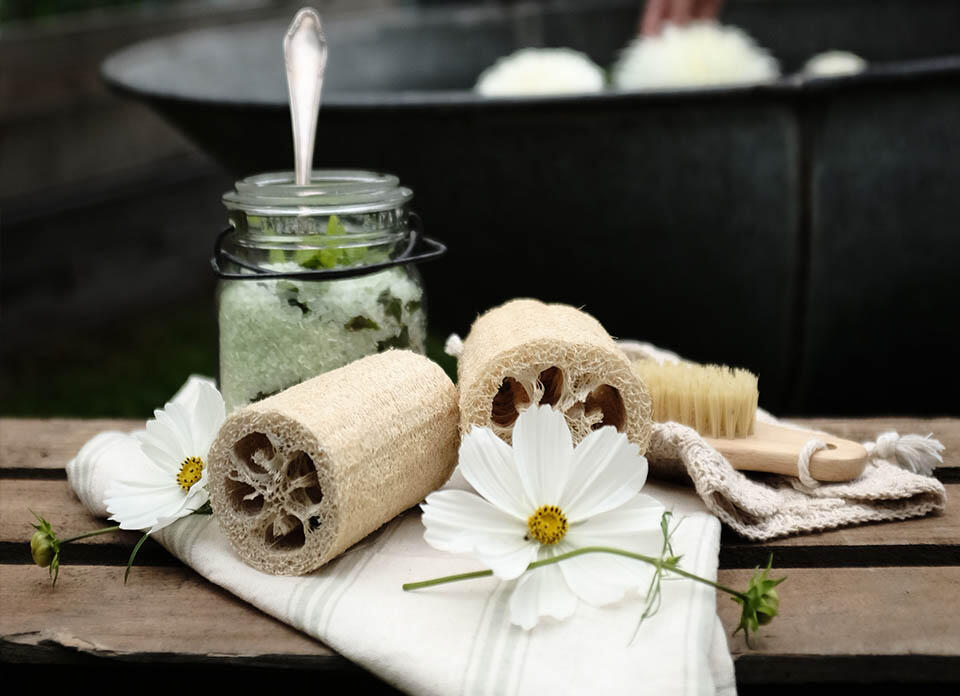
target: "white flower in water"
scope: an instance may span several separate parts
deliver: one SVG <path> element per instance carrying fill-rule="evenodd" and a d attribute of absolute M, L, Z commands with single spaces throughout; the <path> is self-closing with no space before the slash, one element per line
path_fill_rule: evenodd
<path fill-rule="evenodd" d="M 833 50 L 820 53 L 812 57 L 805 63 L 803 72 L 810 76 L 825 77 L 856 74 L 864 71 L 867 66 L 866 61 L 853 53 L 845 51 Z"/>
<path fill-rule="evenodd" d="M 624 51 L 613 69 L 613 84 L 620 89 L 653 89 L 764 82 L 776 79 L 779 75 L 779 63 L 740 28 L 722 25 L 714 21 L 698 21 L 681 26 L 667 25 L 660 35 L 636 38 Z"/>
<path fill-rule="evenodd" d="M 175 400 L 167 403 L 164 409 L 155 411 L 153 420 L 147 421 L 146 430 L 134 434 L 145 457 L 132 461 L 122 477 L 112 483 L 106 492 L 105 503 L 111 519 L 119 522 L 121 528 L 154 532 L 202 507 L 210 499 L 206 484 L 208 450 L 226 416 L 223 398 L 213 386 L 203 380 L 192 380 Z"/>
<path fill-rule="evenodd" d="M 582 53 L 566 48 L 525 48 L 500 59 L 480 75 L 474 90 L 485 96 L 514 96 L 597 92 L 603 90 L 605 79 L 603 70 Z"/>
<path fill-rule="evenodd" d="M 591 433 L 575 449 L 563 415 L 547 406 L 531 406 L 519 416 L 514 427 L 512 448 L 486 428 L 474 427 L 462 440 L 458 469 L 478 493 L 447 489 L 431 493 L 422 506 L 426 541 L 438 550 L 467 554 L 481 561 L 502 579 L 519 578 L 509 601 L 511 622 L 530 630 L 542 615 L 566 618 L 574 612 L 579 599 L 597 607 L 620 600 L 628 590 L 646 587 L 653 573 L 652 566 L 616 555 L 598 554 L 582 555 L 524 573 L 530 563 L 588 546 L 613 546 L 627 551 L 659 555 L 663 538 L 659 526 L 664 507 L 653 498 L 639 493 L 647 476 L 647 461 L 626 437 L 608 425 Z"/>

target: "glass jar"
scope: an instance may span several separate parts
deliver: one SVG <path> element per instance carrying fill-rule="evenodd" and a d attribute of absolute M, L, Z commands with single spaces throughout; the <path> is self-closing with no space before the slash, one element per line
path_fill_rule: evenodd
<path fill-rule="evenodd" d="M 426 352 L 426 297 L 415 263 L 439 256 L 446 250 L 441 243 L 421 237 L 417 216 L 408 209 L 414 192 L 400 185 L 395 176 L 364 171 L 314 170 L 310 185 L 296 186 L 291 172 L 261 174 L 236 182 L 236 190 L 223 194 L 231 226 L 219 238 L 212 263 L 219 280 L 217 290 L 220 386 L 228 412 L 359 358 L 395 347 Z"/>

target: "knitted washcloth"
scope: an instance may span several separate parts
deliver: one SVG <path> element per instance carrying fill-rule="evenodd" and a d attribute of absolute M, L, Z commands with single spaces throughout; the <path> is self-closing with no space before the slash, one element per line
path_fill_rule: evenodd
<path fill-rule="evenodd" d="M 865 443 L 872 457 L 862 475 L 854 481 L 807 486 L 795 478 L 770 474 L 750 477 L 736 470 L 693 429 L 676 423 L 655 423 L 647 454 L 651 475 L 675 475 L 684 471 L 692 480 L 697 492 L 711 512 L 740 534 L 754 540 L 766 540 L 787 535 L 829 529 L 851 524 L 912 518 L 945 509 L 946 491 L 941 482 L 931 476 L 913 473 L 897 465 L 905 447 L 923 439 L 912 436 L 898 439 L 894 433 L 881 436 L 876 443 Z M 678 356 L 645 343 L 623 341 L 619 345 L 631 360 L 679 361 Z M 774 417 L 758 409 L 757 420 L 777 423 Z M 939 443 L 928 441 L 936 453 Z"/>

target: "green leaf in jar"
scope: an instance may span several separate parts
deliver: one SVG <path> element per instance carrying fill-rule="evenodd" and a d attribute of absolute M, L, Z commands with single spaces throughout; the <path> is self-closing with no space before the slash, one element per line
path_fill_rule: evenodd
<path fill-rule="evenodd" d="M 309 314 L 311 310 L 307 305 L 294 298 L 288 298 L 286 303 L 290 306 L 298 307 L 302 311 L 303 315 Z"/>
<path fill-rule="evenodd" d="M 409 332 L 408 328 L 405 324 L 398 335 L 378 342 L 377 351 L 380 352 L 393 348 L 402 349 L 409 348 L 410 345 Z"/>
<path fill-rule="evenodd" d="M 380 328 L 376 322 L 368 317 L 362 315 L 358 315 L 349 320 L 344 326 L 348 331 L 356 331 L 368 329 L 372 329 L 376 330 Z"/>
<path fill-rule="evenodd" d="M 349 266 L 357 264 L 365 258 L 367 254 L 367 247 L 346 247 L 341 249 L 340 250 L 339 261 L 341 265 Z"/>
<path fill-rule="evenodd" d="M 388 290 L 385 290 L 378 296 L 377 301 L 384 309 L 386 315 L 394 318 L 398 322 L 402 322 L 402 303 L 400 299 L 395 296 Z"/>
<path fill-rule="evenodd" d="M 337 215 L 331 215 L 328 220 L 326 231 L 326 235 L 343 235 L 347 233 L 345 227 Z"/>
<path fill-rule="evenodd" d="M 314 252 L 309 252 L 309 257 L 297 261 L 301 266 L 313 270 L 318 270 L 322 268 L 334 268 L 337 264 L 338 253 L 336 249 L 321 249 Z"/>

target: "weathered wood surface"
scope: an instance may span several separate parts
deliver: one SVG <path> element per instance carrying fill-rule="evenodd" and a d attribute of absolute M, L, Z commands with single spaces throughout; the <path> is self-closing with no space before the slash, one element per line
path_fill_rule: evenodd
<path fill-rule="evenodd" d="M 77 420 L 73 419 L 22 419 L 2 418 L 0 422 L 0 470 L 18 469 L 51 472 L 58 475 L 86 441 L 98 433 L 109 430 L 131 432 L 144 426 L 144 421 L 105 419 Z"/>
<path fill-rule="evenodd" d="M 69 564 L 52 590 L 45 571 L 30 565 L 2 565 L 3 588 L 0 634 L 7 650 L 34 646 L 59 647 L 92 656 L 115 657 L 143 654 L 167 654 L 202 658 L 216 656 L 268 661 L 270 655 L 290 656 L 292 663 L 302 656 L 328 658 L 336 654 L 310 637 L 255 609 L 183 566 L 166 568 L 135 566 L 129 583 L 123 585 L 123 568 Z"/>
<path fill-rule="evenodd" d="M 105 658 L 132 663 L 168 661 L 200 665 L 280 666 L 341 671 L 359 679 L 370 678 L 323 645 L 252 608 L 208 582 L 151 542 L 143 547 L 131 584 L 122 584 L 123 565 L 138 534 L 96 537 L 68 546 L 58 587 L 51 592 L 46 572 L 31 565 L 26 542 L 32 532 L 28 508 L 43 514 L 61 531 L 74 532 L 101 526 L 69 491 L 62 468 L 88 438 L 105 429 L 132 430 L 143 424 L 135 421 L 0 420 L 0 587 L 0 661 L 73 663 Z M 758 544 L 724 536 L 719 582 L 736 587 L 746 584 L 753 566 L 773 550 L 777 572 L 790 578 L 781 588 L 782 616 L 764 629 L 751 650 L 739 635 L 731 640 L 740 685 L 810 682 L 960 681 L 960 603 L 951 600 L 960 594 L 960 510 L 949 504 L 946 513 L 915 520 L 861 526 Z M 806 422 L 853 439 L 869 439 L 884 431 L 933 433 L 946 444 L 944 481 L 960 467 L 960 419 L 879 419 L 852 421 L 832 419 Z M 718 609 L 729 634 L 738 622 L 738 607 L 724 596 L 718 596 Z M 960 483 L 946 483 L 951 501 L 960 496 Z M 163 629 L 143 631 L 144 625 Z"/>
<path fill-rule="evenodd" d="M 132 431 L 143 427 L 143 421 L 107 419 L 84 420 L 66 419 L 22 419 L 0 418 L 0 466 L 4 469 L 15 468 L 62 469 L 87 439 L 104 430 Z M 924 434 L 932 432 L 945 446 L 948 459 L 943 465 L 948 468 L 960 468 L 960 426 L 955 418 L 914 418 L 892 417 L 861 419 L 822 418 L 814 419 L 791 419 L 792 423 L 813 429 L 820 429 L 842 437 L 859 441 L 873 439 L 882 432 L 894 429 L 901 434 L 914 433 Z"/>
<path fill-rule="evenodd" d="M 945 656 L 960 656 L 960 603 L 950 600 L 960 594 L 960 567 L 911 567 L 907 568 L 835 568 L 826 573 L 821 569 L 789 569 L 771 573 L 775 578 L 784 575 L 789 579 L 778 587 L 782 613 L 776 620 L 761 630 L 751 649 L 747 648 L 742 633 L 729 642 L 736 655 L 751 652 L 756 655 L 902 655 L 911 653 Z M 737 603 L 718 596 L 718 611 L 725 625 L 734 629 L 740 619 Z M 720 572 L 721 582 L 733 587 L 745 587 L 752 574 L 751 570 L 726 570 Z"/>

